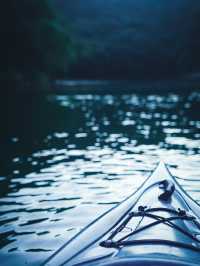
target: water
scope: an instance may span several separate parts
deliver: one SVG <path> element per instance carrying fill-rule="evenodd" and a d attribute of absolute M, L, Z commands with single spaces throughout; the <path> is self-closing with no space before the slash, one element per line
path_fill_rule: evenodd
<path fill-rule="evenodd" d="M 164 94 L 136 94 L 132 93 L 124 95 L 50 95 L 38 98 L 29 96 L 24 99 L 10 100 L 3 107 L 5 112 L 1 116 L 3 128 L 1 139 L 1 147 L 3 158 L 0 170 L 0 257 L 4 265 L 37 265 L 45 259 L 85 225 L 97 216 L 123 199 L 139 186 L 150 173 L 160 159 L 165 161 L 184 188 L 196 201 L 200 202 L 200 158 L 199 154 L 200 142 L 200 124 L 198 110 L 200 102 L 200 92 L 194 92 L 181 94 L 177 93 Z"/>

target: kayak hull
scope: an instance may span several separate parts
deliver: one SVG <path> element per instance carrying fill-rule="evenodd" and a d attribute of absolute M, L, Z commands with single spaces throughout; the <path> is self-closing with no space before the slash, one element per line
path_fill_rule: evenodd
<path fill-rule="evenodd" d="M 200 265 L 200 247 L 198 239 L 200 235 L 200 228 L 198 227 L 200 218 L 200 206 L 190 198 L 185 192 L 170 173 L 167 167 L 161 162 L 153 173 L 142 185 L 139 189 L 121 203 L 109 211 L 102 215 L 89 225 L 52 255 L 44 264 L 49 266 L 56 265 L 84 265 L 118 266 L 125 265 L 132 265 L 136 266 L 145 265 L 175 266 L 182 265 Z"/>
<path fill-rule="evenodd" d="M 103 266 L 140 266 L 177 266 L 194 266 L 198 264 L 189 263 L 187 262 L 183 262 L 175 260 L 159 259 L 155 258 L 149 259 L 141 259 L 137 258 L 139 259 L 126 259 L 114 262 L 101 264 Z M 96 265 L 98 265 L 97 263 Z"/>

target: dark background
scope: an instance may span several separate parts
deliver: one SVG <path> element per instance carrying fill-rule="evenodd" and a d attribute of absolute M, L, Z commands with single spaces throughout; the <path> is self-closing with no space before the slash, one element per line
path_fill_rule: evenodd
<path fill-rule="evenodd" d="M 70 0 L 56 0 L 57 7 L 62 11 L 63 17 L 68 23 L 72 29 L 72 34 L 79 46 L 78 53 L 78 60 L 71 70 L 71 76 L 81 78 L 126 79 L 155 79 L 176 77 L 199 71 L 200 65 L 199 61 L 200 57 L 199 47 L 200 43 L 199 34 L 200 36 L 200 2 L 192 0 L 177 0 L 173 1 L 157 0 Z"/>

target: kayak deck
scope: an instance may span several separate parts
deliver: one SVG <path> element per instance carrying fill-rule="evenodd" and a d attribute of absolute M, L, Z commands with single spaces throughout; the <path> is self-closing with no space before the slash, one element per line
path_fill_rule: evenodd
<path fill-rule="evenodd" d="M 200 265 L 200 226 L 199 222 L 200 208 L 183 190 L 162 162 L 153 173 L 143 184 L 138 190 L 118 205 L 101 216 L 89 225 L 51 256 L 43 265 L 103 265 L 107 266 L 116 265 L 151 265 L 155 265 L 155 260 L 159 263 L 158 265 Z"/>

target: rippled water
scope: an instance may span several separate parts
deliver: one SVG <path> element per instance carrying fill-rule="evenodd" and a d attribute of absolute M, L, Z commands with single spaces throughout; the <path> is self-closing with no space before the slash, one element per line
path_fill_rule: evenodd
<path fill-rule="evenodd" d="M 161 158 L 169 165 L 172 172 L 190 195 L 196 200 L 200 202 L 200 125 L 198 109 L 200 102 L 200 93 L 194 92 L 187 94 L 170 93 L 165 95 L 161 94 L 91 95 L 49 95 L 38 100 L 34 100 L 26 106 L 20 103 L 13 111 L 10 123 L 6 125 L 7 130 L 2 138 L 1 145 L 4 155 L 3 164 L 0 171 L 0 245 L 1 249 L 0 256 L 3 265 L 37 265 L 81 229 L 85 225 L 95 217 L 123 199 L 139 186 Z"/>

